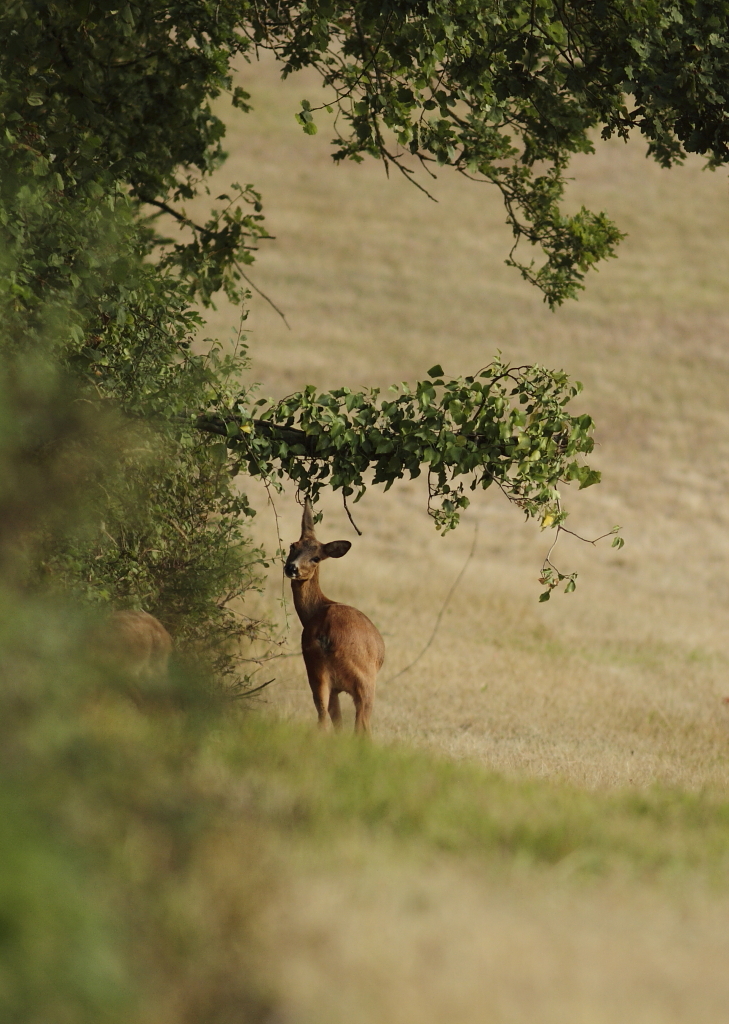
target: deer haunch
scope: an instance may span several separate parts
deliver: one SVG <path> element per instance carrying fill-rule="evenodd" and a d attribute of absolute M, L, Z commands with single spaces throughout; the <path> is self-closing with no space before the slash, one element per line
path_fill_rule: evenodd
<path fill-rule="evenodd" d="M 169 633 L 155 617 L 144 611 L 125 610 L 113 612 L 102 626 L 95 633 L 92 644 L 96 662 L 129 677 L 133 681 L 152 681 L 163 679 L 167 674 L 169 660 L 173 644 Z"/>

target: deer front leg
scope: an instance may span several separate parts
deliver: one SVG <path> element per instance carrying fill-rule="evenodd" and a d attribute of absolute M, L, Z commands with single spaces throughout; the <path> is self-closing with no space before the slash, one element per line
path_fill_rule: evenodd
<path fill-rule="evenodd" d="M 329 674 L 319 659 L 305 658 L 305 661 L 309 682 L 318 716 L 318 724 L 321 729 L 326 729 L 328 724 L 328 709 L 330 701 L 331 683 Z"/>

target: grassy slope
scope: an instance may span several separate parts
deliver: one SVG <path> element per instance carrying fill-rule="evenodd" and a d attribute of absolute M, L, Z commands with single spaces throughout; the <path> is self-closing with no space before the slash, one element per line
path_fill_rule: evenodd
<path fill-rule="evenodd" d="M 246 809 L 255 816 L 295 835 L 316 840 L 350 830 L 422 849 L 477 856 L 492 864 L 507 864 L 518 858 L 531 865 L 554 865 L 579 853 L 578 869 L 589 874 L 611 873 L 623 868 L 641 878 L 688 873 L 722 884 L 729 861 L 729 803 L 726 798 L 674 790 L 623 791 L 593 794 L 567 785 L 538 780 L 511 780 L 468 764 L 460 764 L 403 748 L 380 747 L 346 737 L 312 738 L 311 730 L 284 724 L 274 725 L 251 717 L 242 724 L 243 734 L 228 729 L 225 758 L 232 771 L 243 771 Z"/>
<path fill-rule="evenodd" d="M 365 536 L 356 540 L 335 498 L 326 503 L 324 539 L 342 535 L 357 541 L 346 561 L 325 567 L 324 590 L 367 611 L 384 632 L 389 652 L 377 705 L 377 737 L 471 759 L 506 776 L 386 748 L 369 749 L 261 721 L 215 772 L 264 833 L 277 879 L 260 932 L 273 986 L 294 1021 L 418 1023 L 708 1024 L 727 1019 L 726 815 L 720 794 L 727 782 L 726 624 L 729 611 L 726 471 L 729 428 L 724 290 L 729 263 L 725 180 L 702 172 L 695 162 L 669 175 L 646 163 L 639 146 L 601 146 L 596 157 L 576 162 L 572 201 L 607 209 L 629 233 L 618 260 L 591 279 L 582 300 L 552 315 L 502 262 L 509 243 L 497 197 L 443 173 L 437 183 L 438 207 L 376 165 L 332 168 L 324 128 L 315 140 L 301 135 L 292 118 L 301 96 L 316 94 L 311 79 L 280 84 L 266 64 L 242 71 L 258 109 L 229 133 L 231 156 L 220 181 L 254 181 L 264 192 L 276 241 L 260 255 L 254 280 L 287 310 L 291 331 L 260 301 L 249 320 L 255 374 L 269 393 L 282 394 L 302 384 L 381 384 L 418 375 L 436 360 L 454 373 L 475 370 L 499 347 L 511 358 L 563 366 L 586 384 L 583 404 L 597 419 L 602 487 L 568 497 L 574 525 L 589 536 L 622 522 L 628 544 L 620 554 L 564 542 L 559 559 L 581 572 L 577 594 L 538 606 L 536 577 L 546 540 L 491 494 L 477 500 L 457 534 L 441 541 L 432 530 L 417 483 L 366 496 L 356 513 Z M 279 662 L 266 707 L 280 717 L 311 720 L 312 709 L 299 658 Z M 478 548 L 433 645 L 415 670 L 389 684 L 425 643 L 444 597 L 467 554 L 478 522 Z M 283 540 L 297 536 L 297 511 L 291 494 L 277 502 Z M 275 547 L 275 523 L 260 493 L 260 537 Z M 234 314 L 222 307 L 210 326 L 222 338 L 236 328 Z M 266 606 L 276 612 L 281 583 L 273 578 Z M 298 628 L 280 617 L 295 652 Z"/>
<path fill-rule="evenodd" d="M 253 835 L 266 864 L 258 883 L 270 887 L 259 921 L 259 964 L 285 1018 L 305 1022 L 443 1022 L 579 1021 L 696 1022 L 722 1021 L 729 990 L 725 967 L 729 944 L 724 923 L 728 909 L 729 809 L 726 799 L 664 790 L 593 793 L 549 781 L 507 779 L 479 768 L 404 749 L 363 744 L 348 737 L 317 738 L 309 729 L 247 715 L 237 729 L 231 721 L 213 736 L 192 777 L 222 802 L 233 847 L 243 851 Z"/>
<path fill-rule="evenodd" d="M 159 699 L 142 712 L 120 692 L 86 683 L 68 660 L 68 631 L 56 629 L 39 645 L 40 675 L 29 667 L 4 694 L 4 769 L 0 794 L 5 826 L 1 852 L 0 1010 L 13 1022 L 110 1020 L 133 1024 L 270 1024 L 270 1020 L 323 1024 L 348 1020 L 370 1024 L 586 1021 L 719 1022 L 728 1001 L 729 804 L 724 797 L 665 789 L 594 792 L 551 780 L 511 779 L 423 751 L 365 743 L 347 736 L 319 736 L 309 727 L 199 703 L 200 693 L 184 689 L 185 714 Z"/>
<path fill-rule="evenodd" d="M 286 309 L 292 331 L 259 299 L 248 322 L 256 378 L 267 393 L 281 394 L 310 380 L 321 386 L 413 380 L 437 359 L 451 372 L 473 371 L 498 348 L 515 361 L 533 360 L 564 367 L 586 385 L 579 404 L 596 416 L 598 446 L 594 461 L 605 472 L 602 486 L 567 496 L 573 526 L 589 538 L 621 522 L 628 543 L 621 553 L 562 541 L 557 563 L 580 571 L 577 593 L 538 606 L 536 577 L 549 540 L 492 493 L 477 496 L 458 533 L 441 540 L 426 517 L 422 482 L 403 483 L 387 494 L 371 491 L 356 510 L 365 537 L 356 538 L 336 497 L 326 503 L 325 538 L 347 536 L 356 544 L 345 561 L 324 567 L 324 587 L 333 597 L 359 604 L 383 627 L 389 652 L 377 709 L 377 734 L 476 758 L 492 768 L 562 777 L 593 786 L 662 781 L 697 787 L 726 783 L 729 710 L 721 701 L 726 694 L 729 533 L 725 496 L 729 430 L 724 289 L 729 267 L 726 182 L 693 163 L 668 174 L 646 161 L 640 145 L 600 145 L 596 156 L 576 161 L 572 201 L 608 210 L 628 234 L 617 259 L 591 277 L 582 299 L 551 315 L 538 296 L 502 263 L 509 244 L 498 195 L 444 172 L 433 186 L 440 202 L 432 203 L 401 179 L 387 180 L 379 164 L 332 166 L 325 125 L 314 139 L 300 133 L 292 115 L 300 96 L 316 94 L 313 80 L 278 82 L 271 65 L 255 65 L 241 74 L 254 96 L 256 112 L 234 124 L 229 135 L 231 156 L 219 180 L 255 181 L 263 190 L 276 240 L 263 250 L 253 271 L 257 283 Z M 281 665 L 269 701 L 279 712 L 309 719 L 310 701 L 298 658 Z M 389 687 L 387 680 L 421 650 L 451 583 L 466 558 L 478 522 L 478 549 L 432 647 L 416 669 Z M 298 535 L 297 509 L 290 493 L 277 502 L 284 541 Z M 275 523 L 263 494 L 257 493 L 260 537 L 275 548 Z M 223 307 L 210 323 L 225 338 L 235 326 L 235 314 Z M 281 583 L 272 576 L 269 607 L 274 610 Z"/>
<path fill-rule="evenodd" d="M 110 856 L 111 884 L 96 881 L 113 913 L 121 915 L 144 996 L 134 1015 L 127 1006 L 120 1019 L 161 1024 L 226 1024 L 231 1020 L 267 1021 L 268 1007 L 296 1024 L 451 1022 L 565 1021 L 708 1022 L 721 1021 L 729 991 L 726 973 L 729 845 L 729 805 L 725 799 L 676 791 L 590 793 L 550 781 L 512 780 L 423 752 L 360 743 L 348 737 L 317 738 L 309 728 L 250 715 L 184 721 L 175 715 L 142 715 L 133 707 L 103 701 L 92 706 L 75 729 L 74 750 L 82 742 L 113 755 L 80 769 L 70 806 L 78 829 L 83 805 L 98 813 L 81 827 L 95 838 L 97 863 Z"/>

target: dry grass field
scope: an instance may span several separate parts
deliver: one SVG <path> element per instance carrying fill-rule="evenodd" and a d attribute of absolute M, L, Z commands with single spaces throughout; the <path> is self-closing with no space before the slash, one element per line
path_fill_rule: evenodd
<path fill-rule="evenodd" d="M 254 282 L 285 310 L 291 329 L 260 299 L 254 299 L 247 327 L 255 378 L 275 397 L 304 385 L 380 385 L 418 378 L 436 361 L 452 374 L 476 371 L 499 349 L 513 362 L 534 361 L 563 368 L 586 385 L 578 404 L 596 418 L 601 486 L 565 495 L 572 528 L 591 538 L 621 523 L 627 545 L 619 552 L 562 538 L 557 563 L 580 572 L 576 593 L 539 605 L 537 575 L 550 540 L 494 491 L 478 494 L 457 532 L 441 539 L 428 518 L 421 481 L 368 492 L 354 513 L 364 536 L 356 538 L 336 496 L 327 497 L 321 539 L 352 539 L 352 552 L 322 569 L 324 593 L 364 609 L 382 630 L 388 648 L 374 717 L 378 743 L 404 743 L 483 765 L 515 778 L 538 777 L 592 792 L 661 785 L 722 792 L 729 778 L 729 512 L 729 358 L 726 283 L 729 278 L 729 207 L 725 177 L 704 172 L 697 161 L 667 173 L 646 160 L 640 142 L 599 144 L 596 156 L 575 160 L 570 202 L 608 211 L 628 234 L 617 259 L 589 278 L 583 298 L 551 314 L 534 290 L 502 264 L 510 243 L 498 194 L 444 171 L 433 184 L 437 205 L 400 179 L 387 180 L 380 164 L 332 166 L 326 124 L 314 139 L 304 135 L 293 119 L 301 97 L 316 98 L 316 80 L 300 76 L 281 84 L 270 61 L 242 69 L 239 80 L 253 93 L 254 115 L 228 115 L 230 157 L 217 180 L 253 182 L 263 191 L 271 234 L 252 271 Z M 518 864 L 508 876 L 493 876 L 477 862 L 437 857 L 411 862 L 363 842 L 320 865 L 291 861 L 286 892 L 269 917 L 276 979 L 294 1022 L 369 1024 L 718 1024 L 729 1020 L 727 897 L 688 877 L 654 883 L 622 876 L 585 883 L 574 861 L 538 873 Z M 314 712 L 300 656 L 276 661 L 261 713 L 313 722 Z M 260 606 L 288 631 L 288 651 L 297 651 L 299 627 L 277 569 Z M 466 561 L 477 528 L 476 549 L 430 648 L 414 669 L 389 681 L 422 650 L 452 582 Z M 261 489 L 253 487 L 256 537 L 276 549 L 276 521 Z M 298 537 L 298 508 L 288 492 L 275 500 L 284 544 Z M 227 339 L 237 328 L 235 312 L 222 305 L 210 318 L 209 333 Z"/>

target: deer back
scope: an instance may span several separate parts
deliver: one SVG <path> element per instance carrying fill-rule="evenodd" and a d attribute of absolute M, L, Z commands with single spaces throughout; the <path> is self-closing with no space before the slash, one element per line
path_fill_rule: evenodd
<path fill-rule="evenodd" d="M 136 678 L 149 677 L 163 677 L 166 673 L 173 644 L 171 636 L 158 619 L 144 611 L 127 610 L 113 612 L 93 637 L 92 646 L 96 661 Z"/>

